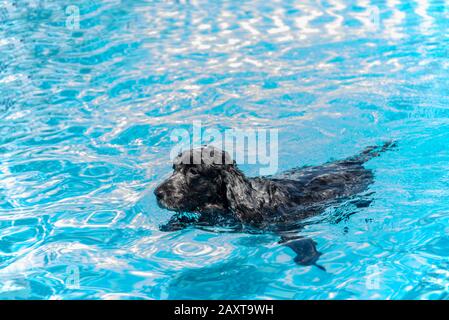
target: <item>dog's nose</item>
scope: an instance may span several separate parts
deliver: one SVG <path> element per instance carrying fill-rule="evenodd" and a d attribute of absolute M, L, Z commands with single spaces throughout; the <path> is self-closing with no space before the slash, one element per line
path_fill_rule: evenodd
<path fill-rule="evenodd" d="M 157 187 L 154 192 L 155 195 L 157 199 L 162 199 L 164 195 L 164 194 L 163 190 L 159 187 Z"/>

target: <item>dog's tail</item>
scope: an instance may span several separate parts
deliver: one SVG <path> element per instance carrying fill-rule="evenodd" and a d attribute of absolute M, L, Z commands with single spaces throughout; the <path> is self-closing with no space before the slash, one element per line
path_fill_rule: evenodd
<path fill-rule="evenodd" d="M 378 146 L 371 146 L 367 147 L 360 153 L 356 155 L 346 159 L 346 161 L 353 162 L 364 163 L 372 159 L 373 158 L 377 157 L 382 153 L 386 151 L 390 150 L 396 147 L 397 143 L 394 141 L 388 141 Z"/>

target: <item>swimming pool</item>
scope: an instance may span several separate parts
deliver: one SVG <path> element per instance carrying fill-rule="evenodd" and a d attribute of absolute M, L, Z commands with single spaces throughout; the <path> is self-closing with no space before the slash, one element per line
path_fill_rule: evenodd
<path fill-rule="evenodd" d="M 2 0 L 0 14 L 0 266 L 0 299 L 41 299 L 447 299 L 449 295 L 449 149 L 449 74 L 449 3 L 445 1 L 339 1 L 130 1 L 110 0 L 58 1 Z M 392 139 L 398 141 L 397 149 L 369 162 L 367 166 L 375 172 L 373 204 L 354 213 L 343 206 L 324 213 L 325 221 L 309 225 L 300 233 L 313 238 L 322 254 L 320 261 L 327 271 L 294 265 L 292 251 L 277 244 L 277 236 L 269 234 L 222 233 L 191 229 L 170 233 L 158 231 L 158 226 L 170 219 L 171 213 L 158 207 L 151 191 L 171 172 L 169 153 L 173 146 L 170 135 L 173 130 L 190 128 L 193 121 L 201 121 L 203 127 L 277 129 L 279 133 L 279 171 L 352 155 L 369 145 Z M 258 165 L 241 166 L 247 175 L 258 175 Z"/>

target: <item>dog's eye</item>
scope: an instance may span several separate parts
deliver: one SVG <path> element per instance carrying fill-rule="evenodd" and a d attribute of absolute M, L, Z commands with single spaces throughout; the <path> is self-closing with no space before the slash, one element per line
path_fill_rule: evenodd
<path fill-rule="evenodd" d="M 199 173 L 198 169 L 196 168 L 190 168 L 189 173 L 193 175 L 198 175 Z"/>

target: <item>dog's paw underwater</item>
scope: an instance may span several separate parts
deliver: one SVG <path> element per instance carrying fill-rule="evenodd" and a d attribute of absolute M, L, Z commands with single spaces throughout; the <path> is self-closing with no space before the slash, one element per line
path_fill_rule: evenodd
<path fill-rule="evenodd" d="M 177 212 L 166 225 L 161 226 L 161 231 L 175 231 L 191 226 L 207 226 L 240 225 L 242 230 L 266 232 L 270 231 L 281 235 L 290 230 L 298 228 L 298 223 L 307 218 L 322 213 L 328 208 L 354 197 L 367 190 L 374 180 L 373 171 L 364 167 L 364 163 L 395 146 L 395 142 L 387 142 L 382 145 L 366 147 L 361 153 L 345 159 L 326 163 L 322 165 L 292 169 L 275 176 L 249 178 L 242 173 L 227 152 L 210 146 L 184 151 L 174 161 L 172 175 L 154 190 L 159 207 Z M 315 265 L 320 253 L 316 250 L 313 240 L 307 241 L 299 237 L 288 241 L 284 239 L 281 243 L 293 249 L 298 254 L 294 261 L 303 265 Z"/>

